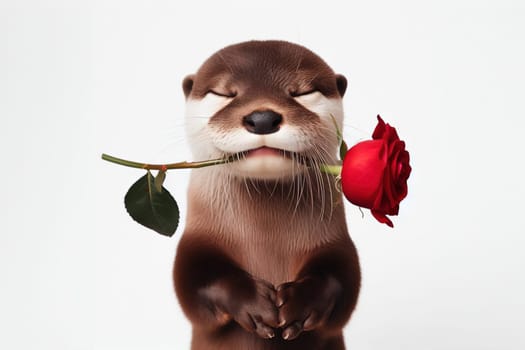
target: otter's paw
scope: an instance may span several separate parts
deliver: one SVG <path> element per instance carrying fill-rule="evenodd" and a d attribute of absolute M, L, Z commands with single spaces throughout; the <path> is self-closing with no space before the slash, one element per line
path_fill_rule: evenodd
<path fill-rule="evenodd" d="M 334 278 L 330 277 L 326 278 L 307 277 L 297 281 L 284 283 L 277 288 L 276 299 L 276 304 L 279 309 L 279 327 L 283 327 L 282 336 L 284 340 L 291 340 L 297 338 L 302 332 L 312 330 L 323 326 L 329 318 L 338 297 L 341 293 L 341 284 Z"/>
<path fill-rule="evenodd" d="M 263 280 L 254 280 L 256 292 L 250 299 L 243 302 L 240 300 L 234 300 L 230 301 L 237 304 L 234 314 L 232 314 L 233 319 L 246 330 L 254 333 L 262 338 L 269 339 L 274 337 L 275 333 L 274 329 L 278 327 L 278 310 L 276 306 L 276 293 L 273 285 Z"/>

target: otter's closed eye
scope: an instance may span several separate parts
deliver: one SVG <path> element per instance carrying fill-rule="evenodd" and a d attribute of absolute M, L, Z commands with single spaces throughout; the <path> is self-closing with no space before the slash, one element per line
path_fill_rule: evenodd
<path fill-rule="evenodd" d="M 210 90 L 206 93 L 211 94 L 221 97 L 228 98 L 234 98 L 236 95 L 236 93 L 228 92 L 219 92 L 215 90 Z"/>
<path fill-rule="evenodd" d="M 309 90 L 301 91 L 292 91 L 291 90 L 290 95 L 295 98 L 298 97 L 309 95 L 319 92 L 319 90 L 313 89 Z"/>

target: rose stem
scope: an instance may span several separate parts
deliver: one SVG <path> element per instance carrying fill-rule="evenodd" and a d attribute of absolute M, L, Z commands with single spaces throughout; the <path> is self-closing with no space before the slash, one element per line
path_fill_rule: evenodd
<path fill-rule="evenodd" d="M 222 159 L 216 159 L 204 161 L 190 162 L 180 162 L 168 164 L 149 164 L 130 161 L 115 157 L 106 154 L 102 154 L 102 159 L 110 162 L 129 167 L 150 170 L 162 170 L 175 169 L 198 168 L 221 164 L 231 161 L 232 159 L 228 158 Z"/>
<path fill-rule="evenodd" d="M 335 165 L 321 164 L 319 168 L 320 168 L 320 171 L 331 175 L 338 176 L 341 174 L 342 166 L 340 165 Z"/>
<path fill-rule="evenodd" d="M 131 161 L 111 156 L 107 154 L 102 154 L 102 159 L 110 162 L 129 167 L 150 170 L 160 170 L 177 169 L 198 168 L 222 164 L 233 161 L 233 157 L 227 158 L 193 162 L 180 162 L 168 164 L 150 164 Z M 341 165 L 332 165 L 322 164 L 320 166 L 320 170 L 325 173 L 336 176 L 340 175 L 342 167 Z"/>

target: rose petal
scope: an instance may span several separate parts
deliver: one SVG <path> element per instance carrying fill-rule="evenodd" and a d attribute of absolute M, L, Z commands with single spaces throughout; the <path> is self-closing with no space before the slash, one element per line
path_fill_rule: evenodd
<path fill-rule="evenodd" d="M 381 140 L 367 140 L 359 143 L 352 147 L 347 153 L 343 162 L 341 174 L 341 183 L 343 192 L 348 200 L 354 204 L 366 208 L 373 208 L 377 197 L 381 197 L 381 192 L 384 182 L 384 176 L 387 159 L 386 144 Z"/>
<path fill-rule="evenodd" d="M 399 141 L 399 137 L 395 128 L 392 127 L 388 124 L 386 124 L 385 133 L 386 134 L 382 137 L 387 140 L 388 140 L 389 143 L 397 142 Z"/>
<path fill-rule="evenodd" d="M 394 227 L 392 221 L 384 214 L 375 210 L 371 210 L 371 212 L 375 219 L 381 223 L 383 223 L 387 225 L 392 228 Z"/>
<path fill-rule="evenodd" d="M 374 209 L 382 211 L 388 211 L 392 206 L 396 205 L 397 201 L 395 196 L 395 192 L 394 190 L 395 184 L 393 181 L 390 169 L 388 166 L 385 166 L 383 177 L 383 181 L 382 185 L 381 190 L 378 194 L 371 209 Z"/>
<path fill-rule="evenodd" d="M 402 154 L 404 153 L 405 143 L 402 141 L 397 140 L 399 141 L 393 142 L 389 159 L 389 164 L 390 164 L 394 181 L 396 181 L 399 176 L 399 164 L 401 161 Z"/>
<path fill-rule="evenodd" d="M 378 123 L 372 135 L 373 140 L 381 139 L 387 141 L 388 145 L 392 142 L 400 140 L 399 139 L 396 129 L 388 124 L 385 123 L 382 118 L 378 115 Z"/>
<path fill-rule="evenodd" d="M 377 139 L 381 139 L 385 131 L 386 126 L 382 118 L 381 118 L 379 114 L 377 117 L 378 121 L 378 123 L 372 135 L 372 139 L 376 140 Z"/>
<path fill-rule="evenodd" d="M 404 150 L 400 158 L 400 161 L 403 166 L 400 172 L 399 177 L 399 181 L 405 183 L 408 179 L 411 173 L 410 159 L 409 153 L 408 151 Z"/>
<path fill-rule="evenodd" d="M 404 150 L 405 145 L 403 141 L 396 141 L 393 146 L 390 155 L 388 162 L 391 173 L 391 177 L 392 187 L 394 188 L 393 195 L 394 199 L 392 201 L 399 202 L 403 196 L 402 193 L 406 191 L 404 187 L 406 187 L 406 181 L 400 180 L 400 174 L 402 170 L 403 166 L 403 161 L 405 151 Z M 405 183 L 405 186 L 402 184 Z"/>
<path fill-rule="evenodd" d="M 378 114 L 378 123 L 372 135 L 373 140 L 363 142 L 355 146 L 354 152 L 349 152 L 343 161 L 342 176 L 341 180 L 344 194 L 349 201 L 364 208 L 369 208 L 376 220 L 393 228 L 393 222 L 385 215 L 397 215 L 399 211 L 399 204 L 406 196 L 408 192 L 407 180 L 411 172 L 409 153 L 405 149 L 405 142 L 399 139 L 396 129 L 384 122 Z"/>

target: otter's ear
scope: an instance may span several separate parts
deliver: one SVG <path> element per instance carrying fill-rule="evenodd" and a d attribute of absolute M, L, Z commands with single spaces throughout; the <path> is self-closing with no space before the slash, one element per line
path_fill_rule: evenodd
<path fill-rule="evenodd" d="M 336 77 L 336 82 L 338 91 L 341 97 L 343 97 L 346 91 L 347 87 L 347 80 L 343 75 L 339 74 L 337 74 Z"/>
<path fill-rule="evenodd" d="M 182 84 L 183 89 L 186 99 L 189 96 L 192 90 L 194 82 L 194 79 L 195 75 L 193 74 L 185 77 Z"/>

